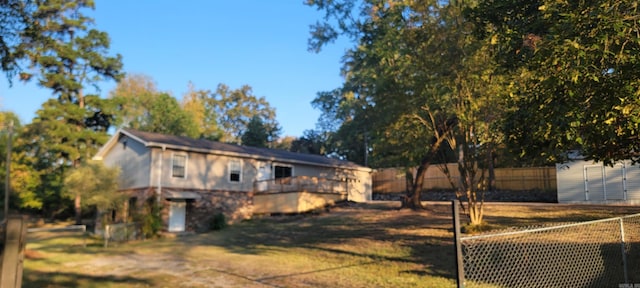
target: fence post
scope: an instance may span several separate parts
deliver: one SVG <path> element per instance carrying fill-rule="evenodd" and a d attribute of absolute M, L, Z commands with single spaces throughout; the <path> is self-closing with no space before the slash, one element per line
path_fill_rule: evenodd
<path fill-rule="evenodd" d="M 460 237 L 461 231 L 460 227 L 459 208 L 459 200 L 452 200 L 452 208 L 454 232 L 454 241 L 456 260 L 456 272 L 457 288 L 464 288 L 464 265 L 461 244 Z"/>
<path fill-rule="evenodd" d="M 81 228 L 83 234 L 82 238 L 83 236 L 83 248 L 86 248 L 86 241 L 88 236 L 87 234 L 86 225 L 82 225 Z"/>
<path fill-rule="evenodd" d="M 619 222 L 621 237 L 621 247 L 622 255 L 623 269 L 625 285 L 629 283 L 628 277 L 626 251 L 625 246 L 625 238 L 623 218 L 619 218 Z"/>
<path fill-rule="evenodd" d="M 10 216 L 6 218 L 4 236 L 4 250 L 2 253 L 0 280 L 0 287 L 5 287 L 9 288 L 16 287 L 21 287 L 23 271 L 24 250 L 26 242 L 26 224 L 21 216 Z"/>
<path fill-rule="evenodd" d="M 109 231 L 110 225 L 105 225 L 104 234 L 104 248 L 106 248 L 108 247 L 108 243 L 109 241 L 110 235 Z"/>

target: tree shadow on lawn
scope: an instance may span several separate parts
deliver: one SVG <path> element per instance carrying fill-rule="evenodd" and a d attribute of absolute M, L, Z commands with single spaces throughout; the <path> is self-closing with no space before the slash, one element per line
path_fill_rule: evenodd
<path fill-rule="evenodd" d="M 103 244 L 93 243 L 87 242 L 85 245 L 81 244 L 73 244 L 57 243 L 41 245 L 43 244 L 28 241 L 25 250 L 31 252 L 45 255 L 49 253 L 75 254 L 101 256 L 102 255 L 115 255 L 113 254 L 123 255 L 136 252 L 132 249 L 117 249 L 117 250 L 105 248 Z M 34 257 L 34 259 L 45 257 L 41 255 L 41 257 Z"/>
<path fill-rule="evenodd" d="M 126 276 L 105 276 L 89 275 L 80 273 L 62 272 L 44 272 L 24 268 L 22 287 L 77 287 L 97 287 L 108 286 L 116 284 L 127 284 L 133 286 L 153 286 L 154 283 L 149 281 L 149 280 Z M 55 282 L 51 282 L 53 278 Z"/>
<path fill-rule="evenodd" d="M 333 209 L 328 214 L 280 216 L 252 220 L 230 227 L 225 230 L 182 238 L 189 245 L 213 245 L 222 247 L 233 253 L 244 254 L 260 254 L 272 250 L 302 248 L 364 258 L 364 261 L 386 261 L 417 264 L 426 267 L 424 271 L 403 271 L 421 276 L 430 275 L 453 279 L 455 274 L 455 262 L 450 203 L 429 205 L 424 211 L 399 210 L 395 207 L 387 205 L 359 205 L 351 207 Z M 400 254 L 386 251 L 390 249 L 405 250 L 409 252 Z"/>

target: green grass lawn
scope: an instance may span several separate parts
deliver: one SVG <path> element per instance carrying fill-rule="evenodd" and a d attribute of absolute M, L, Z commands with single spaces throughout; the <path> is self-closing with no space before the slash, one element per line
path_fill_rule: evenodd
<path fill-rule="evenodd" d="M 428 203 L 425 211 L 396 210 L 398 203 L 383 202 L 338 207 L 322 214 L 264 217 L 257 218 L 231 226 L 221 231 L 113 245 L 105 249 L 99 239 L 84 239 L 76 233 L 58 234 L 32 233 L 29 237 L 24 265 L 23 287 L 454 287 L 455 267 L 450 203 Z M 592 220 L 640 212 L 640 207 L 573 206 L 553 204 L 522 206 L 511 204 L 489 204 L 485 210 L 487 221 L 497 228 Z"/>

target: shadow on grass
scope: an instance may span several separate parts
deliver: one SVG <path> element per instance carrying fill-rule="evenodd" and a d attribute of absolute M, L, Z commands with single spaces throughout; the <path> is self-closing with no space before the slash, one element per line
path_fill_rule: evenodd
<path fill-rule="evenodd" d="M 22 287 L 28 288 L 29 287 L 101 287 L 126 284 L 134 286 L 153 286 L 153 283 L 145 279 L 141 279 L 133 277 L 123 276 L 102 276 L 90 275 L 82 273 L 58 272 L 45 272 L 28 269 L 24 269 Z"/>
<path fill-rule="evenodd" d="M 240 254 L 263 254 L 269 251 L 296 248 L 312 249 L 346 256 L 361 257 L 363 263 L 383 261 L 401 263 L 410 263 L 420 265 L 426 270 L 408 270 L 404 272 L 420 276 L 430 275 L 453 279 L 455 270 L 453 238 L 450 207 L 448 203 L 434 205 L 422 211 L 399 210 L 391 205 L 364 205 L 356 207 L 350 207 L 346 210 L 341 209 L 316 215 L 298 215 L 269 217 L 248 221 L 221 231 L 197 235 L 182 239 L 187 247 L 195 245 L 213 245 L 224 248 L 230 252 Z M 379 249 L 358 246 L 360 243 L 384 246 Z M 384 249 L 395 249 L 409 252 L 395 254 Z M 431 234 L 425 230 L 433 232 L 438 235 Z"/>
<path fill-rule="evenodd" d="M 376 263 L 373 261 L 358 263 L 356 264 L 344 265 L 336 267 L 321 269 L 317 269 L 309 271 L 300 272 L 278 275 L 271 276 L 258 278 L 248 277 L 247 276 L 232 272 L 213 268 L 209 270 L 243 279 L 249 281 L 259 283 L 266 286 L 277 288 L 286 287 L 270 283 L 270 281 L 277 280 L 283 278 L 287 278 L 305 275 L 325 272 L 338 271 L 342 269 L 346 269 L 354 267 L 364 266 Z"/>

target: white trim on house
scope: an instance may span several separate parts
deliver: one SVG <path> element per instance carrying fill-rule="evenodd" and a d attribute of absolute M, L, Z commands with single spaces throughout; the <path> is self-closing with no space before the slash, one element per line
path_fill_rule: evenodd
<path fill-rule="evenodd" d="M 188 160 L 189 158 L 187 153 L 177 152 L 172 152 L 171 155 L 171 174 L 172 178 L 178 178 L 187 179 L 188 172 Z M 183 157 L 184 157 L 184 160 L 182 176 L 176 176 L 176 170 L 175 172 L 176 167 L 175 164 L 176 156 Z"/>
<path fill-rule="evenodd" d="M 243 163 L 242 159 L 230 159 L 227 164 L 227 181 L 230 183 L 234 184 L 238 184 L 243 182 Z M 232 180 L 232 173 L 237 170 L 238 176 L 238 180 L 236 181 Z M 235 163 L 236 165 L 237 163 L 237 167 L 233 167 Z M 234 168 L 238 168 L 235 171 Z"/>

